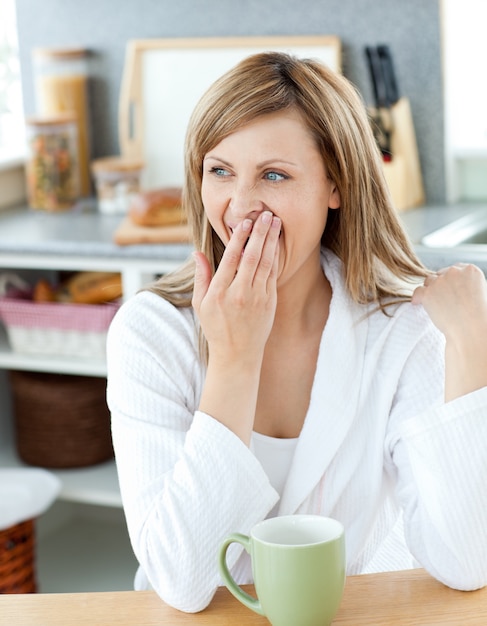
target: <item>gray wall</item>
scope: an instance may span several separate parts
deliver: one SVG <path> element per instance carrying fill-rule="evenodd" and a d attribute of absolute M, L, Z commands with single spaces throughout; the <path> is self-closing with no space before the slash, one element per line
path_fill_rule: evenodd
<path fill-rule="evenodd" d="M 27 115 L 35 112 L 31 51 L 36 46 L 82 46 L 94 51 L 91 65 L 92 83 L 93 157 L 115 154 L 119 151 L 117 125 L 119 91 L 127 39 L 139 38 L 314 34 L 336 34 L 342 39 L 344 74 L 357 85 L 367 103 L 372 104 L 372 96 L 362 47 L 368 44 L 389 43 L 393 50 L 400 89 L 411 103 L 428 203 L 444 202 L 445 186 L 443 127 L 443 101 L 439 0 L 291 0 L 82 0 L 16 0 L 25 107 Z"/>

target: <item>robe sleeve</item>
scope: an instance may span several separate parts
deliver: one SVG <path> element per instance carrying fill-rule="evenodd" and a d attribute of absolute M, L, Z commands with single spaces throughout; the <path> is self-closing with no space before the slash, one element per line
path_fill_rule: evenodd
<path fill-rule="evenodd" d="M 463 590 L 475 590 L 487 584 L 487 388 L 483 388 L 447 403 L 443 402 L 444 372 L 444 344 L 435 329 L 430 329 L 418 342 L 405 365 L 392 408 L 386 445 L 386 453 L 397 479 L 397 495 L 404 511 L 406 540 L 412 553 L 419 563 L 437 579 L 450 587 Z"/>
<path fill-rule="evenodd" d="M 239 438 L 214 418 L 196 410 L 203 376 L 197 353 L 194 324 L 189 313 L 182 312 L 153 294 L 143 293 L 123 306 L 111 324 L 107 344 L 108 378 L 107 398 L 112 417 L 113 442 L 124 509 L 133 550 L 151 585 L 164 601 L 180 610 L 191 612 L 202 610 L 209 604 L 217 587 L 221 584 L 217 566 L 218 546 L 230 532 L 248 533 L 251 527 L 266 516 L 278 498 L 259 462 Z M 231 546 L 227 559 L 230 569 L 236 562 L 242 550 L 237 546 Z"/>

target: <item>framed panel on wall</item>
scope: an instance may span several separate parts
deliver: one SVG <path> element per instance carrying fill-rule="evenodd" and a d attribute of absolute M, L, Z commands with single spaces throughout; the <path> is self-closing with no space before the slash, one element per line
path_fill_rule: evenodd
<path fill-rule="evenodd" d="M 288 52 L 297 56 L 319 59 L 335 71 L 341 72 L 341 43 L 339 37 L 332 35 L 317 36 L 288 36 L 133 40 L 128 42 L 119 103 L 119 140 L 122 155 L 131 158 L 140 158 L 144 160 L 143 187 L 147 189 L 164 186 L 181 186 L 183 181 L 183 160 L 184 138 L 190 115 L 200 97 L 211 83 L 245 57 L 255 53 L 271 50 Z"/>

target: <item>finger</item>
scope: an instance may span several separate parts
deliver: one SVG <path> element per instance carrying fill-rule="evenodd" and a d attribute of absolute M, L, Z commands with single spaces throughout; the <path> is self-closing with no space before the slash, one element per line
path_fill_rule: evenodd
<path fill-rule="evenodd" d="M 453 264 L 442 268 L 437 271 L 437 275 L 443 275 L 450 271 L 453 268 L 460 269 L 464 269 L 468 268 L 471 264 L 462 262 L 457 262 Z"/>
<path fill-rule="evenodd" d="M 422 304 L 424 296 L 425 289 L 423 286 L 419 286 L 414 290 L 411 301 L 413 305 L 417 305 Z"/>
<path fill-rule="evenodd" d="M 267 282 L 268 292 L 272 289 L 275 292 L 277 286 L 277 282 L 279 265 L 279 255 L 280 249 L 278 244 L 275 249 L 273 263 L 271 271 L 269 278 L 273 280 Z M 280 222 L 279 224 L 279 234 L 280 232 Z"/>
<path fill-rule="evenodd" d="M 195 263 L 195 270 L 194 285 L 192 301 L 193 308 L 198 312 L 202 301 L 204 298 L 208 290 L 212 275 L 211 268 L 208 260 L 204 254 L 200 252 L 194 252 L 193 256 Z"/>
<path fill-rule="evenodd" d="M 454 264 L 456 265 L 447 266 L 439 269 L 436 273 L 437 276 L 441 276 L 444 275 L 450 271 L 452 267 L 458 267 L 456 268 L 460 269 L 460 264 Z"/>
<path fill-rule="evenodd" d="M 253 223 L 251 219 L 246 218 L 240 223 L 234 231 L 230 240 L 225 249 L 214 278 L 215 284 L 226 288 L 232 283 L 234 279 L 242 259 L 242 253 L 249 238 L 253 230 Z"/>
<path fill-rule="evenodd" d="M 260 262 L 256 270 L 254 281 L 254 285 L 259 283 L 266 284 L 270 277 L 277 277 L 276 258 L 278 259 L 279 244 L 279 240 L 281 228 L 281 222 L 280 218 L 273 216 L 270 228 L 264 243 Z"/>
<path fill-rule="evenodd" d="M 428 274 L 428 275 L 425 279 L 423 284 L 426 287 L 434 282 L 435 282 L 439 275 L 439 273 L 435 272 L 433 273 Z"/>
<path fill-rule="evenodd" d="M 453 264 L 453 267 L 464 268 L 468 268 L 466 267 L 472 266 L 472 264 L 463 262 L 457 262 Z M 448 269 L 447 267 L 446 269 Z"/>
<path fill-rule="evenodd" d="M 239 281 L 246 281 L 252 284 L 258 268 L 262 266 L 267 277 L 271 269 L 273 261 L 273 255 L 268 252 L 264 255 L 266 241 L 273 222 L 273 214 L 269 211 L 264 211 L 261 216 L 257 219 L 254 225 L 251 236 L 245 249 L 239 266 L 238 277 Z"/>

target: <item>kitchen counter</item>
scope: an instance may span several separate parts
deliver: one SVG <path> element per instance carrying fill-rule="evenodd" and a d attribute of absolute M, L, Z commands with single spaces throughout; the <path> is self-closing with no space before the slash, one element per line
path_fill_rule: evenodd
<path fill-rule="evenodd" d="M 115 259 L 125 259 L 129 258 L 146 259 L 158 258 L 179 261 L 186 258 L 191 251 L 190 244 L 152 244 L 121 246 L 114 243 L 113 236 L 123 217 L 119 215 L 104 215 L 97 211 L 96 204 L 88 202 L 76 209 L 66 212 L 51 213 L 18 207 L 0 211 L 0 253 L 48 255 L 73 256 L 73 255 L 107 257 Z"/>
<path fill-rule="evenodd" d="M 105 215 L 98 212 L 94 202 L 87 202 L 71 211 L 54 213 L 32 210 L 24 206 L 0 211 L 0 268 L 15 270 L 28 270 L 109 271 L 122 272 L 124 298 L 128 298 L 156 275 L 169 272 L 176 268 L 190 255 L 193 247 L 189 244 L 150 244 L 121 246 L 114 243 L 114 234 L 124 217 L 119 215 Z"/>
<path fill-rule="evenodd" d="M 195 624 L 213 626 L 269 626 L 267 619 L 251 611 L 236 600 L 226 588 L 220 586 L 208 608 L 198 613 L 184 613 L 172 608 L 159 599 L 153 591 L 145 591 L 54 594 L 13 594 L 0 597 L 0 626 L 30 626 L 34 625 L 65 626 L 90 626 L 100 624 L 107 626 L 171 626 Z M 432 578 L 422 569 L 397 572 L 388 572 L 347 577 L 342 602 L 333 622 L 333 626 L 404 626 L 412 624 L 485 625 L 487 617 L 487 588 L 470 592 L 457 591 L 446 587 Z M 243 589 L 248 593 L 255 594 L 253 585 L 246 585 Z"/>
<path fill-rule="evenodd" d="M 423 245 L 421 241 L 424 236 L 472 212 L 487 209 L 487 203 L 465 203 L 450 205 L 431 205 L 412 209 L 400 214 L 401 219 L 414 245 L 415 251 L 426 266 L 434 270 L 450 265 L 456 262 L 465 262 L 477 264 L 487 275 L 487 245 L 460 245 L 452 247 L 442 247 L 434 248 Z"/>
<path fill-rule="evenodd" d="M 191 244 L 149 244 L 121 246 L 114 243 L 113 235 L 122 220 L 121 216 L 102 215 L 96 209 L 96 203 L 88 204 L 69 212 L 51 213 L 31 210 L 21 207 L 0 211 L 0 266 L 12 267 L 16 258 L 19 267 L 33 267 L 29 256 L 46 259 L 45 267 L 62 268 L 63 259 L 70 259 L 71 267 L 73 257 L 79 258 L 79 265 L 87 269 L 92 264 L 102 261 L 104 266 L 135 261 L 139 264 L 147 264 L 147 269 L 157 271 L 158 262 L 163 261 L 171 267 L 176 266 L 187 258 L 192 249 Z M 455 248 L 428 248 L 420 244 L 423 236 L 479 208 L 487 208 L 486 204 L 465 203 L 453 205 L 433 205 L 421 207 L 402 212 L 400 216 L 420 258 L 434 270 L 457 260 L 477 262 L 487 269 L 487 245 L 485 252 L 477 250 L 471 251 Z M 9 263 L 2 263 L 7 257 Z"/>

